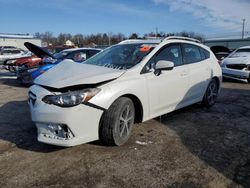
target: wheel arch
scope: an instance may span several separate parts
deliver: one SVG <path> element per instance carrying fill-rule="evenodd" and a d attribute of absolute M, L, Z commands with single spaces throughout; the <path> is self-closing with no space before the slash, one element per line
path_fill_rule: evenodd
<path fill-rule="evenodd" d="M 126 97 L 132 100 L 133 103 L 135 108 L 135 123 L 141 123 L 143 120 L 144 111 L 143 110 L 143 106 L 141 101 L 136 95 L 129 93 L 123 93 L 125 94 L 121 94 L 115 97 L 115 100 L 112 100 L 111 104 L 110 102 L 107 109 L 118 99 L 122 97 Z M 101 118 L 100 123 L 102 122 L 102 117 L 103 119 L 104 113 Z"/>
<path fill-rule="evenodd" d="M 132 94 L 125 94 L 119 97 L 126 97 L 132 100 L 133 103 L 135 108 L 135 123 L 141 123 L 143 119 L 143 107 L 141 102 L 139 98 L 136 96 Z"/>
<path fill-rule="evenodd" d="M 219 89 L 221 87 L 221 83 L 219 78 L 216 76 L 212 77 L 212 79 L 213 79 L 217 82 Z"/>

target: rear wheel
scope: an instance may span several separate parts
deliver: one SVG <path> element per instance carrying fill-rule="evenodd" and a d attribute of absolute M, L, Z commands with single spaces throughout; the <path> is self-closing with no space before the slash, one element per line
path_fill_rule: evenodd
<path fill-rule="evenodd" d="M 209 107 L 213 106 L 215 104 L 218 94 L 218 88 L 219 90 L 218 84 L 215 79 L 212 79 L 208 86 L 208 87 L 205 94 L 203 98 L 203 101 L 202 102 L 204 106 Z"/>
<path fill-rule="evenodd" d="M 115 145 L 119 146 L 125 144 L 129 138 L 131 134 L 134 123 L 135 116 L 135 112 L 134 105 L 131 99 L 124 97 L 122 97 L 117 99 L 103 115 L 100 130 L 99 129 L 100 138 L 105 144 L 110 145 Z"/>

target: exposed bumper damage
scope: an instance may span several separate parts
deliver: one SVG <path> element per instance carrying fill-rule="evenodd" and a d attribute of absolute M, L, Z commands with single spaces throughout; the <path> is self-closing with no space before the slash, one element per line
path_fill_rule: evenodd
<path fill-rule="evenodd" d="M 232 78 L 243 79 L 249 79 L 250 77 L 250 64 L 226 64 L 221 67 L 222 69 L 223 76 Z"/>
<path fill-rule="evenodd" d="M 47 95 L 51 95 L 56 94 L 38 85 L 35 85 L 30 88 L 29 97 L 29 106 L 30 108 L 32 121 L 36 124 L 38 135 L 38 141 L 45 143 L 61 146 L 73 146 L 92 141 L 99 139 L 98 131 L 99 127 L 99 122 L 104 111 L 102 108 L 96 108 L 94 106 L 83 104 L 68 108 L 59 107 L 54 105 L 47 104 L 42 101 L 43 97 Z"/>

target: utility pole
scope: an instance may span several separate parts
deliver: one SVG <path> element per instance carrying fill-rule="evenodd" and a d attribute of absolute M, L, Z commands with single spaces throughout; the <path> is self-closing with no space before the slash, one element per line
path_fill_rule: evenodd
<path fill-rule="evenodd" d="M 158 35 L 158 27 L 156 27 L 156 38 Z"/>
<path fill-rule="evenodd" d="M 246 18 L 242 19 L 243 23 L 242 30 L 242 39 L 244 39 L 244 34 L 245 30 L 244 32 L 245 28 L 245 23 L 246 19 L 244 19 Z"/>

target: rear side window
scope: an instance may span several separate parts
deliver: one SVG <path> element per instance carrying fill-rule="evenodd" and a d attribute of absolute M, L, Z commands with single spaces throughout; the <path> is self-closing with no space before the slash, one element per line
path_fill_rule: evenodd
<path fill-rule="evenodd" d="M 203 60 L 203 58 L 202 57 L 198 46 L 187 44 L 183 44 L 183 57 L 184 63 L 189 64 L 198 62 Z"/>
<path fill-rule="evenodd" d="M 210 52 L 208 50 L 201 48 L 203 52 L 205 55 L 206 59 L 210 58 Z"/>
<path fill-rule="evenodd" d="M 202 48 L 199 48 L 202 60 L 205 60 L 206 58 L 205 53 L 204 53 Z"/>

